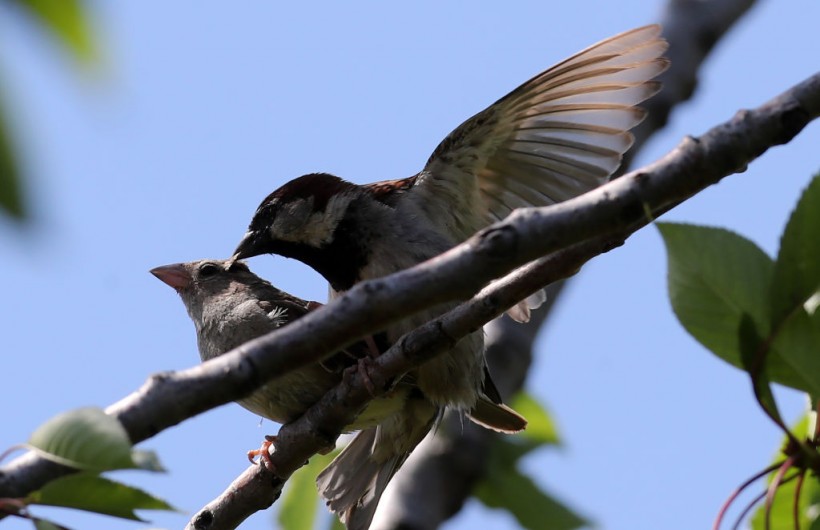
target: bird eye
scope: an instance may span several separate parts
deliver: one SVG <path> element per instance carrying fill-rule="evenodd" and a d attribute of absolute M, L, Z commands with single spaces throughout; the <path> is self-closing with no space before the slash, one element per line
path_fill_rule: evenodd
<path fill-rule="evenodd" d="M 204 278 L 210 277 L 215 275 L 219 272 L 219 268 L 216 264 L 210 263 L 205 263 L 200 267 L 199 272 L 199 277 Z"/>

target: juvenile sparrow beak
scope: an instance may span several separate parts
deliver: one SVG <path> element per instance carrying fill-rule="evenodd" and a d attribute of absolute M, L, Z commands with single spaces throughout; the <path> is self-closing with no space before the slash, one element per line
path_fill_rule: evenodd
<path fill-rule="evenodd" d="M 188 286 L 192 279 L 190 274 L 181 263 L 161 266 L 151 269 L 150 272 L 160 280 L 171 287 L 178 291 Z"/>

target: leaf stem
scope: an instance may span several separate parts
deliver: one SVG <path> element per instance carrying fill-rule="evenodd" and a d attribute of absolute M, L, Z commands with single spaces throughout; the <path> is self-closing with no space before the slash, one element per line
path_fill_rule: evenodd
<path fill-rule="evenodd" d="M 770 530 L 771 516 L 771 510 L 777 490 L 784 482 L 783 478 L 785 474 L 795 463 L 800 455 L 790 455 L 779 468 L 772 482 L 767 489 L 766 494 L 765 521 L 764 526 L 765 530 Z M 801 470 L 797 475 L 802 475 L 803 471 Z"/>
<path fill-rule="evenodd" d="M 6 450 L 0 454 L 0 462 L 6 458 L 15 451 L 28 449 L 29 448 L 22 444 L 16 444 L 11 446 Z"/>
<path fill-rule="evenodd" d="M 730 506 L 744 490 L 757 480 L 775 470 L 779 468 L 785 461 L 783 461 L 771 465 L 751 477 L 734 490 L 727 499 L 723 503 L 713 524 L 712 530 L 719 530 L 721 524 Z M 761 495 L 760 499 L 764 498 Z"/>
<path fill-rule="evenodd" d="M 794 501 L 793 506 L 793 521 L 794 519 L 795 530 L 800 530 L 800 518 L 799 501 L 802 490 L 802 487 L 805 479 L 806 471 L 804 468 L 800 473 L 798 477 L 795 489 Z"/>
<path fill-rule="evenodd" d="M 741 524 L 752 508 L 766 496 L 766 491 L 763 491 L 748 503 L 736 520 L 735 524 L 733 525 L 732 530 L 739 530 Z"/>

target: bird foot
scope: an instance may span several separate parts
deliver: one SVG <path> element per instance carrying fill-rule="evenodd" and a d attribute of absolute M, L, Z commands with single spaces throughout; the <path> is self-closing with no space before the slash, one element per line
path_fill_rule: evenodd
<path fill-rule="evenodd" d="M 275 472 L 275 467 L 271 459 L 270 448 L 276 441 L 277 437 L 273 435 L 266 435 L 265 439 L 259 449 L 248 451 L 247 456 L 251 463 L 255 464 L 258 462 L 254 459 L 259 455 L 259 463 L 271 472 Z"/>
<path fill-rule="evenodd" d="M 349 367 L 343 372 L 343 382 L 349 386 L 350 378 L 353 374 L 358 373 L 362 378 L 364 385 L 371 397 L 376 397 L 376 389 L 369 372 L 375 361 L 369 357 L 365 357 L 358 360 L 356 364 Z"/>

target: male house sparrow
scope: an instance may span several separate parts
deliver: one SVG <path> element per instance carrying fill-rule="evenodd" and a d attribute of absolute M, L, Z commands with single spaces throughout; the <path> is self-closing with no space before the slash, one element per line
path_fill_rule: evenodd
<path fill-rule="evenodd" d="M 389 393 L 373 400 L 346 430 L 362 430 L 319 477 L 322 492 L 332 508 L 352 528 L 364 528 L 368 526 L 382 492 L 393 475 L 409 454 L 428 432 L 439 414 L 439 408 L 427 399 L 409 377 L 403 377 Z M 154 275 L 177 291 L 195 325 L 199 352 L 203 361 L 222 354 L 246 342 L 298 319 L 322 304 L 300 299 L 278 289 L 253 273 L 242 261 L 201 260 L 158 267 L 151 270 Z M 342 380 L 342 370 L 370 354 L 365 343 L 358 343 L 324 361 L 289 373 L 267 384 L 238 403 L 254 413 L 281 423 L 293 421 Z M 481 398 L 474 414 L 482 424 L 501 431 L 510 432 L 523 429 L 526 421 L 504 405 Z"/>
<path fill-rule="evenodd" d="M 644 119 L 645 111 L 635 106 L 659 91 L 660 84 L 651 80 L 667 68 L 669 62 L 661 56 L 667 47 L 656 24 L 625 32 L 596 44 L 542 72 L 455 129 L 437 146 L 422 171 L 408 178 L 358 185 L 325 173 L 312 173 L 292 180 L 270 194 L 261 202 L 233 256 L 237 259 L 272 253 L 300 260 L 323 275 L 336 293 L 348 290 L 358 282 L 394 273 L 440 254 L 519 207 L 544 206 L 572 198 L 602 184 L 619 167 L 622 156 L 634 140 L 628 131 Z M 479 395 L 484 367 L 482 332 L 478 331 L 460 341 L 449 353 L 428 362 L 416 371 L 417 382 L 425 395 L 438 405 L 470 410 Z M 452 305 L 444 305 L 407 319 L 385 331 L 390 343 Z M 519 304 L 511 313 L 520 320 L 528 319 L 527 306 Z"/>

